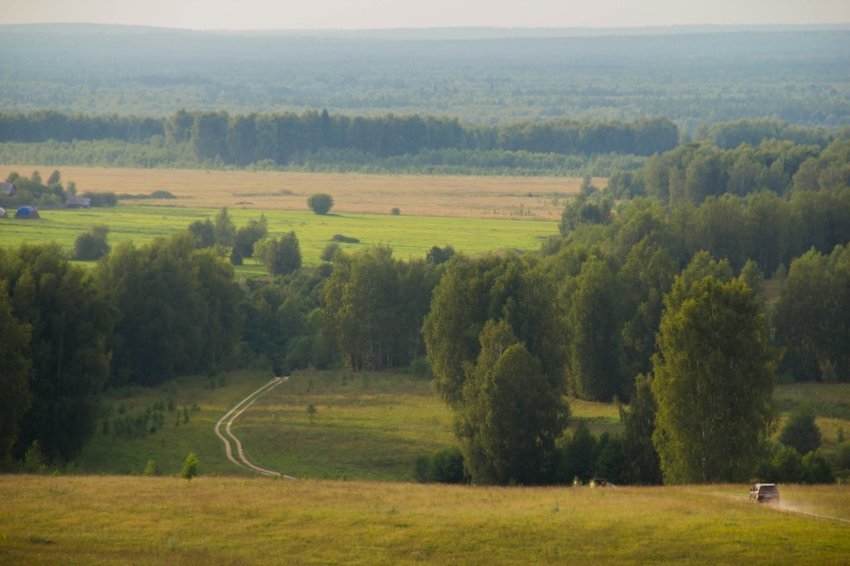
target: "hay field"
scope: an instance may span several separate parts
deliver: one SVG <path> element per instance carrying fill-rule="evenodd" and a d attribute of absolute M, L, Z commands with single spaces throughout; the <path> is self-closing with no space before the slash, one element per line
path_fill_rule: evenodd
<path fill-rule="evenodd" d="M 559 219 L 567 198 L 579 191 L 580 179 L 557 177 L 447 176 L 405 175 L 372 175 L 348 173 L 316 173 L 104 168 L 60 166 L 63 183 L 74 181 L 80 191 L 148 194 L 156 190 L 166 190 L 177 196 L 177 200 L 143 201 L 147 204 L 200 208 L 219 208 L 223 206 L 259 210 L 308 210 L 306 199 L 313 193 L 330 193 L 335 199 L 334 212 L 389 214 L 393 207 L 399 208 L 402 215 L 553 220 Z M 54 168 L 30 165 L 0 165 L 0 178 L 5 179 L 12 170 L 26 176 L 38 169 L 45 180 Z M 604 187 L 605 179 L 593 179 L 596 187 Z"/>
<path fill-rule="evenodd" d="M 97 563 L 102 564 L 393 564 L 425 563 L 482 564 L 550 564 L 554 563 L 681 564 L 840 564 L 850 556 L 849 526 L 841 517 L 820 518 L 747 503 L 747 486 L 636 488 L 499 488 L 351 482 L 198 477 L 190 482 L 171 477 L 62 476 L 0 476 L 0 563 L 17 564 Z M 850 486 L 832 486 L 828 489 L 790 486 L 782 496 L 816 508 L 820 502 L 833 501 L 850 510 Z"/>

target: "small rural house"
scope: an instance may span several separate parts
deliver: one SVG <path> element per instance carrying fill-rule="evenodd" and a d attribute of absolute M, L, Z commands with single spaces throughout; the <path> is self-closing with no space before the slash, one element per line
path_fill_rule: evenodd
<path fill-rule="evenodd" d="M 17 193 L 17 188 L 15 184 L 6 182 L 0 182 L 0 195 L 5 196 L 13 196 Z"/>
<path fill-rule="evenodd" d="M 73 208 L 87 208 L 87 209 L 91 207 L 91 198 L 86 197 L 68 196 L 66 203 L 66 208 L 72 209 Z"/>
<path fill-rule="evenodd" d="M 35 207 L 31 206 L 25 206 L 17 209 L 15 216 L 16 219 L 35 219 L 39 218 L 39 214 Z"/>

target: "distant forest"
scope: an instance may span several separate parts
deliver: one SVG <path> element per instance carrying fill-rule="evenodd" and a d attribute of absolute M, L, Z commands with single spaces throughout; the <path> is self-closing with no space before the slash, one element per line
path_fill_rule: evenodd
<path fill-rule="evenodd" d="M 497 124 L 565 118 L 630 121 L 659 115 L 670 119 L 690 134 L 701 124 L 768 117 L 793 124 L 833 126 L 850 124 L 850 29 L 760 28 L 729 30 L 671 28 L 662 34 L 630 29 L 631 36 L 603 31 L 589 37 L 565 29 L 523 34 L 513 30 L 464 30 L 382 33 L 202 32 L 116 26 L 20 25 L 0 27 L 0 110 L 24 112 L 47 109 L 68 113 L 168 116 L 183 108 L 195 111 L 226 111 L 231 114 L 297 112 L 326 108 L 333 114 L 379 116 L 389 113 L 446 116 L 477 124 Z"/>

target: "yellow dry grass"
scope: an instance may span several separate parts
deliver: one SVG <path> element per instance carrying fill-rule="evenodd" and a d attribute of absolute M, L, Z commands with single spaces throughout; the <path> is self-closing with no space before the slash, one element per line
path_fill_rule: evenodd
<path fill-rule="evenodd" d="M 101 563 L 105 564 L 405 564 L 413 563 L 492 564 L 614 563 L 619 564 L 676 563 L 719 564 L 744 563 L 845 564 L 850 548 L 846 522 L 839 516 L 812 516 L 759 506 L 746 502 L 747 486 L 588 489 L 584 488 L 488 488 L 484 487 L 200 477 L 190 482 L 173 478 L 0 476 L 0 563 L 19 564 Z M 814 505 L 823 500 L 838 500 L 846 507 L 849 493 L 846 486 L 832 486 L 827 494 L 815 488 L 790 488 L 782 492 Z"/>
<path fill-rule="evenodd" d="M 178 200 L 150 200 L 150 204 L 198 208 L 230 207 L 263 210 L 308 210 L 306 202 L 308 195 L 325 192 L 333 196 L 335 212 L 387 214 L 396 206 L 402 215 L 495 218 L 519 218 L 535 220 L 554 220 L 560 218 L 566 198 L 578 192 L 581 179 L 558 177 L 445 176 L 409 175 L 373 175 L 349 173 L 265 172 L 243 171 L 144 169 L 79 167 L 59 167 L 64 182 L 74 181 L 80 191 L 148 194 L 156 190 L 166 190 L 177 196 Z M 1 165 L 0 177 L 5 178 L 12 170 L 27 176 L 37 169 L 45 179 L 54 168 L 34 165 Z M 605 179 L 593 179 L 596 187 L 604 187 Z"/>

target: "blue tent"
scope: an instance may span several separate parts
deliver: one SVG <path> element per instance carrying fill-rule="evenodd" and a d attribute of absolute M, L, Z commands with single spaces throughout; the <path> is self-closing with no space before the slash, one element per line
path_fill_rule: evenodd
<path fill-rule="evenodd" d="M 16 210 L 15 218 L 22 219 L 32 219 L 39 218 L 39 214 L 35 208 L 31 206 L 25 206 L 20 208 Z"/>

